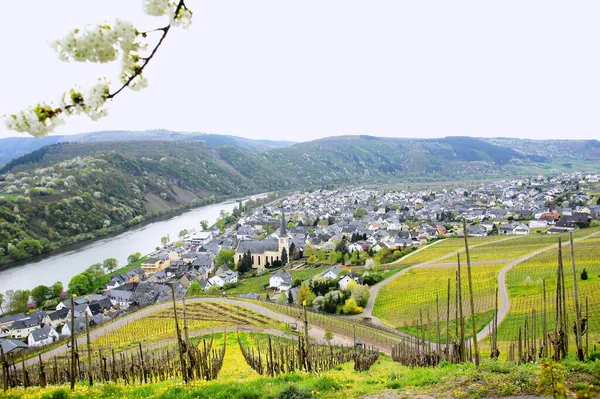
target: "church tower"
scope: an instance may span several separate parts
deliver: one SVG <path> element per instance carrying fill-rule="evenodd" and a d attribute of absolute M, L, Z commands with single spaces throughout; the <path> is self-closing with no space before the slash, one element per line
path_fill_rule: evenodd
<path fill-rule="evenodd" d="M 289 239 L 287 231 L 287 224 L 286 222 L 284 209 L 282 207 L 282 215 L 278 241 L 278 249 L 280 254 L 282 251 L 284 247 L 288 253 L 288 257 L 289 255 Z"/>

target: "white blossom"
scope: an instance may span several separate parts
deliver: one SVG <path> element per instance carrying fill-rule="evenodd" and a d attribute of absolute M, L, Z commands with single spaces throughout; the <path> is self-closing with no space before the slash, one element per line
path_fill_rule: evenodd
<path fill-rule="evenodd" d="M 172 10 L 170 17 L 172 26 L 179 27 L 185 29 L 189 28 L 192 23 L 192 11 L 182 6 L 179 10 L 177 15 L 175 15 L 175 9 Z"/>
<path fill-rule="evenodd" d="M 5 117 L 5 123 L 8 129 L 19 132 L 28 133 L 36 137 L 42 137 L 53 131 L 56 127 L 64 123 L 64 121 L 61 116 L 61 109 L 58 110 L 48 104 L 39 104 L 34 107 L 29 107 L 26 109 Z"/>
<path fill-rule="evenodd" d="M 143 0 L 143 9 L 145 13 L 151 16 L 161 16 L 166 14 L 172 6 L 168 0 Z"/>

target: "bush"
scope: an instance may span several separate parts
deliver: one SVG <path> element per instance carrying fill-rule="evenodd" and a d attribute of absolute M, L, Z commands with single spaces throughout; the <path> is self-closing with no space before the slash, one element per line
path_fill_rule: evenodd
<path fill-rule="evenodd" d="M 588 273 L 586 269 L 587 268 L 584 268 L 580 275 L 581 280 L 588 280 Z"/>
<path fill-rule="evenodd" d="M 313 398 L 312 393 L 295 385 L 287 385 L 284 389 L 277 394 L 276 399 L 309 399 Z"/>
<path fill-rule="evenodd" d="M 355 300 L 351 298 L 347 299 L 342 308 L 342 313 L 350 315 L 357 314 L 361 313 L 363 309 L 359 306 L 357 304 Z"/>

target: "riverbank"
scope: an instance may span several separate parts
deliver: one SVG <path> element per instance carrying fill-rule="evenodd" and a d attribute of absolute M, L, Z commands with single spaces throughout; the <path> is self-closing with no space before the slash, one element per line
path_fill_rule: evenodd
<path fill-rule="evenodd" d="M 219 218 L 222 210 L 231 213 L 238 201 L 232 198 L 223 202 L 170 213 L 143 222 L 130 227 L 122 231 L 70 245 L 46 254 L 30 258 L 25 261 L 13 262 L 0 268 L 0 292 L 19 289 L 30 289 L 40 284 L 47 285 L 57 280 L 67 284 L 73 276 L 83 271 L 91 265 L 100 262 L 108 258 L 116 258 L 121 266 L 126 265 L 128 256 L 135 252 L 146 254 L 153 252 L 160 243 L 160 238 L 168 234 L 172 237 L 176 237 L 181 230 L 195 228 L 200 229 L 200 221 L 207 220 L 211 226 Z M 260 193 L 248 196 L 244 199 L 260 198 L 270 193 Z"/>

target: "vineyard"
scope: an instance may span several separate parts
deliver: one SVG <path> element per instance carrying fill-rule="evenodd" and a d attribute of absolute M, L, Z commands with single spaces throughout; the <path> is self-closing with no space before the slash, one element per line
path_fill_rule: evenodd
<path fill-rule="evenodd" d="M 554 249 L 538 255 L 514 267 L 507 275 L 507 283 L 511 305 L 510 311 L 499 328 L 498 334 L 499 346 L 506 349 L 511 341 L 518 339 L 519 329 L 523 329 L 527 319 L 531 330 L 534 322 L 536 327 L 534 335 L 539 340 L 543 335 L 543 327 L 544 309 L 546 309 L 548 330 L 553 330 L 555 326 L 555 318 L 548 315 L 554 315 L 556 308 L 556 293 L 554 289 L 557 281 L 556 271 L 557 267 L 558 250 Z M 583 304 L 583 314 L 596 315 L 600 312 L 600 298 L 598 294 L 600 287 L 600 242 L 596 237 L 575 243 L 575 253 L 579 294 Z M 563 262 L 565 266 L 565 273 L 566 307 L 574 310 L 574 286 L 569 247 L 564 247 L 562 253 Z M 600 337 L 600 318 L 591 316 L 586 318 L 589 334 L 589 342 L 596 343 Z M 581 280 L 581 272 L 585 268 L 588 276 L 586 280 Z M 576 346 L 572 338 L 568 343 L 571 350 Z M 574 316 L 569 311 L 570 325 L 574 323 Z M 546 301 L 544 301 L 544 284 L 546 288 Z M 536 311 L 535 322 L 532 313 L 534 308 Z M 507 350 L 501 351 L 506 354 Z"/>
<path fill-rule="evenodd" d="M 396 262 L 384 266 L 387 267 L 402 268 L 426 262 L 431 262 L 440 258 L 450 256 L 464 249 L 464 242 L 462 238 L 446 238 L 420 250 L 406 257 L 400 259 Z M 504 236 L 490 236 L 486 237 L 473 237 L 469 239 L 473 246 L 476 245 L 486 245 L 505 238 Z"/>
<path fill-rule="evenodd" d="M 447 303 L 448 285 L 450 279 L 450 295 L 452 299 L 449 310 L 453 319 L 457 313 L 456 300 L 456 288 L 454 282 L 457 268 L 443 267 L 423 267 L 410 270 L 381 289 L 376 299 L 373 314 L 386 324 L 410 333 L 412 327 L 422 324 L 421 313 L 427 325 L 428 314 L 430 320 L 434 320 L 436 313 L 436 297 L 438 298 L 440 313 L 445 316 L 448 311 Z M 476 312 L 479 316 L 478 320 L 489 320 L 489 312 L 494 309 L 495 288 L 497 273 L 504 265 L 498 264 L 473 267 L 473 283 Z M 463 308 L 468 309 L 467 297 L 463 297 Z M 463 272 L 467 269 L 463 267 Z"/>
<path fill-rule="evenodd" d="M 281 323 L 246 308 L 228 304 L 212 302 L 189 303 L 186 308 L 188 328 L 191 332 L 198 330 L 208 330 L 212 328 L 243 325 L 262 327 L 276 327 Z M 93 341 L 94 347 L 101 349 L 115 349 L 120 350 L 131 348 L 139 341 L 144 343 L 175 337 L 175 326 L 173 320 L 173 310 L 165 309 L 130 323 L 118 329 L 103 335 Z M 182 306 L 178 306 L 178 314 L 182 314 Z"/>
<path fill-rule="evenodd" d="M 259 374 L 271 376 L 299 371 L 321 373 L 341 364 L 353 361 L 355 371 L 367 371 L 379 356 L 379 352 L 373 349 L 328 345 L 319 345 L 308 341 L 302 337 L 298 337 L 297 342 L 286 339 L 275 338 L 258 334 L 248 334 L 245 340 L 238 333 L 238 344 L 247 363 Z"/>

